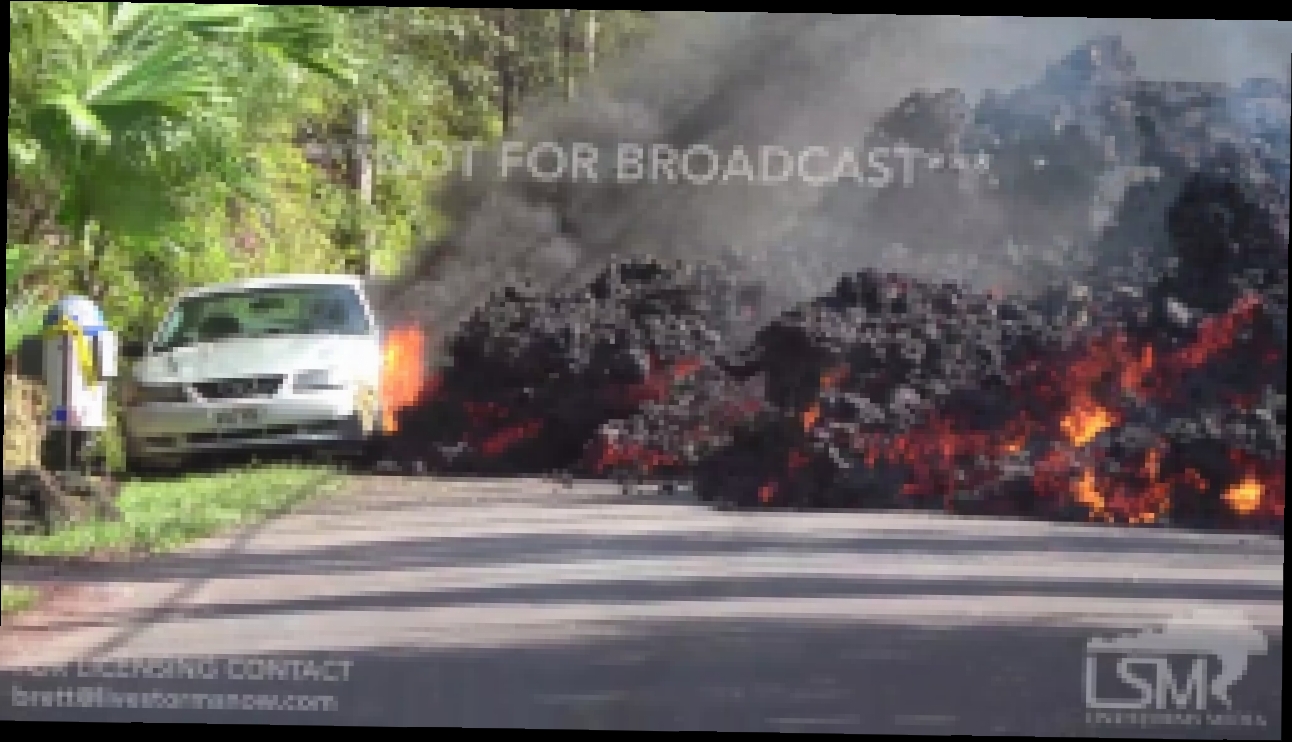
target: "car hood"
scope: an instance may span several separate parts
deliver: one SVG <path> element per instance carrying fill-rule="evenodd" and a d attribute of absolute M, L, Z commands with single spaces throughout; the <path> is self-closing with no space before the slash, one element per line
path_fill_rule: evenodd
<path fill-rule="evenodd" d="M 135 377 L 146 383 L 190 383 L 205 380 L 276 374 L 288 374 L 307 369 L 321 369 L 352 366 L 370 356 L 376 346 L 374 340 L 366 336 L 318 336 L 234 339 L 181 347 L 143 359 L 136 368 Z"/>

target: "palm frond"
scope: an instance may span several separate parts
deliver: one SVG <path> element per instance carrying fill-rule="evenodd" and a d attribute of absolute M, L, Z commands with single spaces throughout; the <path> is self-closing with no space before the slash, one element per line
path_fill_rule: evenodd
<path fill-rule="evenodd" d="M 231 47 L 257 48 L 280 59 L 338 81 L 354 82 L 353 62 L 338 52 L 339 27 L 332 11 L 322 6 L 217 5 L 178 3 L 47 3 L 48 20 L 60 31 L 66 53 L 65 73 L 42 98 L 38 107 L 73 138 L 106 145 L 121 125 L 159 118 L 184 119 L 201 110 L 227 105 L 235 96 L 234 83 L 219 50 Z"/>

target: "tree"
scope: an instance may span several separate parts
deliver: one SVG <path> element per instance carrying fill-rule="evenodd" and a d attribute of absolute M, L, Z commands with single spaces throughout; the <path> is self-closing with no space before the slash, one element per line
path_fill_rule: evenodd
<path fill-rule="evenodd" d="M 213 174 L 232 191 L 253 191 L 237 114 L 238 74 L 252 65 L 274 65 L 309 70 L 343 82 L 354 80 L 346 58 L 339 53 L 339 27 L 332 12 L 324 6 L 295 6 L 103 3 L 15 3 L 11 11 L 11 45 L 32 50 L 39 69 L 26 88 L 11 94 L 9 139 L 11 169 L 45 171 L 58 186 L 56 219 L 70 237 L 75 288 L 98 302 L 107 288 L 99 270 L 112 238 L 152 233 L 177 217 L 179 199 L 196 180 Z"/>
<path fill-rule="evenodd" d="M 504 133 L 511 131 L 514 121 L 516 81 L 517 42 L 514 33 L 514 9 L 501 8 L 496 10 L 499 41 L 499 47 L 496 53 L 497 61 L 497 73 L 499 96 L 499 105 Z"/>

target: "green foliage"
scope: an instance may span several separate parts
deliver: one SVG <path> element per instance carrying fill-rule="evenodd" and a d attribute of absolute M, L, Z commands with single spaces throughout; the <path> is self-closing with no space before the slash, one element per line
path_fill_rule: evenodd
<path fill-rule="evenodd" d="M 5 306 L 5 352 L 6 356 L 15 352 L 24 339 L 39 332 L 43 324 L 44 308 L 29 304 L 23 304 L 15 306 Z"/>
<path fill-rule="evenodd" d="M 35 303 L 31 296 L 22 291 L 23 279 L 27 276 L 38 253 L 34 247 L 22 245 L 8 245 L 6 249 L 6 296 L 5 319 L 5 356 L 13 353 L 25 338 L 39 331 L 43 323 L 43 307 Z"/>
<path fill-rule="evenodd" d="M 338 51 L 340 26 L 323 6 L 290 6 L 108 3 L 34 3 L 22 13 L 31 29 L 43 28 L 41 64 L 53 67 L 35 73 L 17 103 L 20 132 L 11 131 L 11 161 L 52 172 L 59 185 L 57 220 L 79 247 L 81 288 L 98 297 L 102 292 L 98 272 L 112 236 L 156 235 L 184 215 L 179 194 L 189 193 L 199 181 L 217 182 L 229 191 L 246 197 L 257 193 L 254 168 L 249 168 L 237 102 L 243 81 L 238 73 L 259 66 L 284 72 L 292 65 L 324 73 L 333 81 L 353 81 L 354 74 Z"/>
<path fill-rule="evenodd" d="M 0 613 L 11 614 L 23 611 L 33 607 L 39 598 L 39 592 L 33 588 L 25 586 L 2 585 L 0 589 Z"/>
<path fill-rule="evenodd" d="M 266 273 L 342 271 L 353 268 L 356 253 L 369 249 L 378 272 L 395 271 L 414 246 L 437 237 L 447 226 L 433 199 L 441 176 L 432 142 L 494 139 L 503 133 L 503 100 L 510 100 L 512 116 L 519 99 L 572 90 L 591 67 L 641 37 L 650 28 L 650 14 L 634 11 L 287 5 L 247 5 L 19 2 L 10 4 L 9 181 L 9 240 L 6 306 L 6 352 L 41 319 L 38 306 L 72 290 L 99 300 L 111 324 L 129 339 L 148 335 L 177 291 L 195 285 Z M 362 107 L 370 113 L 370 135 L 376 147 L 372 204 L 360 203 L 346 159 L 322 157 L 304 147 L 305 134 L 340 143 L 353 140 L 354 115 Z M 595 48 L 587 47 L 588 30 L 595 29 Z"/>
<path fill-rule="evenodd" d="M 7 245 L 6 252 L 6 297 L 13 296 L 20 286 L 23 279 L 27 274 L 37 254 L 37 250 L 33 246 L 21 245 Z"/>

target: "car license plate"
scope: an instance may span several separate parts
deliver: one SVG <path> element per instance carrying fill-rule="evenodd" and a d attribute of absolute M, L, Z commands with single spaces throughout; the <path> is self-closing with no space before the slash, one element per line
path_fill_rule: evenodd
<path fill-rule="evenodd" d="M 215 423 L 220 426 L 225 427 L 239 427 L 255 425 L 259 423 L 261 417 L 260 410 L 254 409 L 237 410 L 223 411 L 215 413 Z"/>

